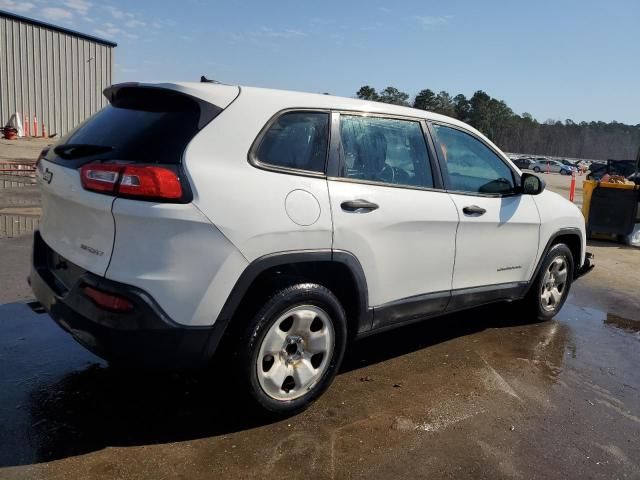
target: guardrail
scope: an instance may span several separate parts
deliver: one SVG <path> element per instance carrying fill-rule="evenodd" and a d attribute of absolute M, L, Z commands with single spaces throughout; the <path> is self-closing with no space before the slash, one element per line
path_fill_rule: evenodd
<path fill-rule="evenodd" d="M 35 162 L 0 162 L 0 188 L 12 188 L 35 184 L 35 171 L 36 169 Z"/>
<path fill-rule="evenodd" d="M 36 168 L 35 162 L 0 162 L 0 174 L 5 175 L 32 176 L 34 176 Z"/>

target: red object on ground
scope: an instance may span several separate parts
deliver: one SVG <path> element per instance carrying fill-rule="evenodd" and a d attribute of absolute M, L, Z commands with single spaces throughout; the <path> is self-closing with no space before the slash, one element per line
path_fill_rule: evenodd
<path fill-rule="evenodd" d="M 47 138 L 47 133 L 46 126 L 43 122 L 42 129 L 42 137 Z"/>
<path fill-rule="evenodd" d="M 15 140 L 17 137 L 17 130 L 13 129 L 14 128 L 5 127 L 3 130 L 3 137 L 8 140 Z"/>
<path fill-rule="evenodd" d="M 547 162 L 547 172 L 545 173 L 550 174 L 550 162 Z"/>
<path fill-rule="evenodd" d="M 37 118 L 34 114 L 33 123 L 33 129 L 32 136 L 37 137 L 38 137 L 38 123 Z"/>
<path fill-rule="evenodd" d="M 576 183 L 576 171 L 574 170 L 573 169 L 572 174 L 570 189 L 569 198 L 571 202 L 574 202 Z"/>
<path fill-rule="evenodd" d="M 30 136 L 29 121 L 29 117 L 27 116 L 25 116 L 24 127 L 24 135 L 25 137 L 29 137 Z"/>

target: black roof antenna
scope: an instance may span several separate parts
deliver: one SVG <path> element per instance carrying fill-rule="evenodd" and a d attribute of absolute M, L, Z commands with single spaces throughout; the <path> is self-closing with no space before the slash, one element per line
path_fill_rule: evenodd
<path fill-rule="evenodd" d="M 204 75 L 202 75 L 200 79 L 200 82 L 203 83 L 212 83 L 219 84 L 220 82 L 216 80 L 210 79 L 209 79 Z"/>

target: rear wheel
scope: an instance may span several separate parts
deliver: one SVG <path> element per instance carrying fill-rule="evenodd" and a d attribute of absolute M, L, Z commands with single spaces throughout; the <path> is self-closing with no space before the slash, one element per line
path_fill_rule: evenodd
<path fill-rule="evenodd" d="M 236 362 L 238 369 L 238 379 L 252 402 L 265 412 L 280 415 L 289 415 L 305 409 L 326 390 L 332 382 L 342 361 L 346 343 L 347 330 L 344 310 L 332 292 L 318 284 L 303 283 L 287 287 L 274 294 L 250 321 L 236 349 Z"/>
<path fill-rule="evenodd" d="M 552 246 L 543 260 L 537 276 L 524 302 L 528 313 L 539 320 L 551 319 L 559 312 L 567 298 L 573 278 L 574 262 L 571 250 L 564 244 L 560 243 Z"/>
<path fill-rule="evenodd" d="M 534 172 L 536 173 L 540 173 L 541 171 L 541 170 L 538 166 L 534 166 L 533 169 Z"/>

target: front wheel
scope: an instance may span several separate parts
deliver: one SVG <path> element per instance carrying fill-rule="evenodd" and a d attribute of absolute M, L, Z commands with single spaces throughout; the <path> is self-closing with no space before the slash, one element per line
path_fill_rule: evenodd
<path fill-rule="evenodd" d="M 252 402 L 264 412 L 277 415 L 290 415 L 305 409 L 326 390 L 332 382 L 341 364 L 345 349 L 347 334 L 345 313 L 340 303 L 330 290 L 318 284 L 302 283 L 287 287 L 275 293 L 250 321 L 236 348 L 237 377 Z"/>
<path fill-rule="evenodd" d="M 524 303 L 528 313 L 539 320 L 547 320 L 553 318 L 560 310 L 564 304 L 569 292 L 573 278 L 574 262 L 572 252 L 565 244 L 559 243 L 551 247 L 544 258 L 537 276 L 530 288 Z"/>
<path fill-rule="evenodd" d="M 541 171 L 541 169 L 537 166 L 536 165 L 533 169 L 534 172 L 536 173 L 540 173 Z"/>

